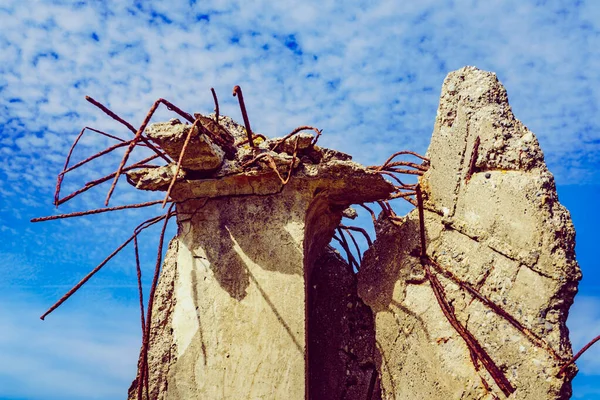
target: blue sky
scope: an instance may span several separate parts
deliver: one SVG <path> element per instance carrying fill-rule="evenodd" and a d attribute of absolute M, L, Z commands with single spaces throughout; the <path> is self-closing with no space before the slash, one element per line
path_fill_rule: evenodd
<path fill-rule="evenodd" d="M 122 399 L 134 375 L 140 338 L 132 248 L 128 248 L 79 293 L 42 323 L 38 316 L 130 234 L 134 226 L 160 210 L 133 211 L 32 225 L 28 219 L 56 212 L 51 204 L 55 180 L 72 140 L 85 125 L 129 137 L 129 133 L 83 99 L 86 94 L 97 99 L 138 127 L 152 102 L 162 96 L 190 112 L 212 112 L 211 86 L 220 96 L 221 113 L 242 120 L 231 87 L 241 85 L 254 131 L 279 137 L 299 125 L 309 124 L 323 129 L 322 145 L 352 153 L 359 162 L 375 165 L 397 150 L 408 149 L 424 153 L 432 131 L 441 85 L 446 74 L 467 64 L 495 72 L 508 91 L 513 111 L 538 137 L 559 188 L 559 198 L 570 209 L 577 231 L 577 253 L 584 275 L 569 321 L 575 350 L 600 332 L 600 276 L 595 258 L 600 177 L 600 1 L 459 0 L 381 1 L 169 1 L 114 1 L 92 2 L 1 0 L 0 7 L 0 253 L 2 277 L 0 290 L 0 399 Z M 600 399 L 600 349 L 594 348 L 578 362 L 581 371 L 574 384 L 575 399 Z M 64 193 L 115 169 L 117 153 L 66 177 Z M 62 212 L 100 207 L 107 190 L 104 186 L 60 207 Z M 113 143 L 100 135 L 86 134 L 73 159 L 79 160 Z M 112 205 L 157 199 L 156 195 L 135 192 L 122 183 L 113 198 Z M 151 270 L 157 235 L 157 229 L 142 236 L 145 275 Z M 155 121 L 173 117 L 162 108 Z"/>

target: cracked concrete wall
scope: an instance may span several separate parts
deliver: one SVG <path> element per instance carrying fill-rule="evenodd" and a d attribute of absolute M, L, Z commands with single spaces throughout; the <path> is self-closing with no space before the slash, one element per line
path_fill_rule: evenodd
<path fill-rule="evenodd" d="M 581 275 L 574 255 L 574 230 L 568 212 L 559 204 L 552 175 L 547 171 L 537 139 L 511 112 L 505 91 L 494 74 L 467 67 L 449 74 L 444 83 L 434 131 L 428 153 L 430 168 L 420 180 L 425 199 L 425 220 L 428 255 L 445 269 L 505 310 L 544 343 L 528 337 L 452 280 L 438 272 L 449 302 L 453 305 L 459 320 L 473 334 L 515 387 L 514 399 L 565 399 L 570 397 L 572 372 L 565 378 L 555 377 L 562 363 L 572 355 L 565 322 Z M 375 311 L 377 340 L 382 352 L 381 373 L 384 398 L 410 399 L 489 399 L 504 397 L 484 367 L 475 367 L 465 343 L 443 315 L 418 258 L 419 234 L 418 217 L 415 209 L 398 226 L 384 220 L 379 220 L 375 245 L 368 250 L 359 274 L 359 296 Z"/>
<path fill-rule="evenodd" d="M 338 254 L 327 246 L 348 205 L 386 199 L 395 188 L 380 175 L 350 160 L 350 156 L 314 145 L 314 136 L 302 133 L 284 144 L 275 139 L 257 140 L 255 149 L 243 144 L 245 129 L 223 115 L 218 126 L 209 118 L 199 116 L 210 132 L 193 131 L 192 150 L 183 161 L 170 197 L 177 202 L 178 235 L 172 242 L 163 268 L 155 302 L 149 358 L 151 399 L 221 398 L 226 399 L 492 399 L 505 397 L 488 372 L 473 355 L 444 314 L 421 265 L 418 216 L 416 210 L 396 222 L 381 214 L 376 224 L 377 240 L 365 253 L 358 276 Z M 449 74 L 444 83 L 428 156 L 431 168 L 419 180 L 424 194 L 427 255 L 442 269 L 434 271 L 459 322 L 472 333 L 516 390 L 510 399 L 564 399 L 570 397 L 574 367 L 562 378 L 555 375 L 572 352 L 565 323 L 581 275 L 574 255 L 574 232 L 568 212 L 559 204 L 552 175 L 547 171 L 536 137 L 512 115 L 505 90 L 493 74 L 468 67 Z M 147 135 L 175 160 L 192 126 L 174 120 L 149 126 Z M 166 191 L 175 172 L 174 164 L 128 172 L 128 181 L 141 190 Z M 508 312 L 518 321 L 513 324 L 474 296 L 473 289 Z M 136 398 L 135 381 L 128 398 Z"/>
<path fill-rule="evenodd" d="M 304 284 L 302 240 L 303 210 L 308 200 L 293 194 L 286 202 L 277 196 L 230 198 L 209 201 L 191 200 L 178 205 L 179 221 L 190 219 L 180 223 L 178 262 L 178 278 L 174 295 L 178 301 L 173 316 L 173 337 L 177 349 L 176 362 L 170 370 L 169 388 L 164 398 L 180 399 L 218 397 L 222 399 L 304 397 L 305 346 L 304 309 Z"/>

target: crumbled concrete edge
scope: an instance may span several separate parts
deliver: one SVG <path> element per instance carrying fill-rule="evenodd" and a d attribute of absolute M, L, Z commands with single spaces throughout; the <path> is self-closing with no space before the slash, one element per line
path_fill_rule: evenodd
<path fill-rule="evenodd" d="M 172 322 L 176 299 L 174 291 L 178 273 L 177 268 L 177 254 L 180 240 L 176 237 L 170 241 L 163 263 L 159 281 L 156 289 L 151 328 L 150 343 L 148 357 L 148 364 L 150 369 L 149 380 L 149 391 L 150 399 L 157 400 L 163 400 L 166 393 L 170 368 L 175 361 L 176 345 L 172 335 Z M 137 400 L 137 377 L 132 383 L 128 391 L 128 400 Z M 144 390 L 143 399 L 148 400 L 145 395 Z"/>

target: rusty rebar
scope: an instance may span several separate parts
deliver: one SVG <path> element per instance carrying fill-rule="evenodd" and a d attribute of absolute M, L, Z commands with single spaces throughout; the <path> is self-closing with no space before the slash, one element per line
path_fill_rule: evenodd
<path fill-rule="evenodd" d="M 557 375 L 558 376 L 562 375 L 568 367 L 572 364 L 582 355 L 593 345 L 597 342 L 600 341 L 600 335 L 598 335 L 584 346 L 577 354 L 566 363 L 562 366 Z"/>
<path fill-rule="evenodd" d="M 139 251 L 137 237 L 137 233 L 134 237 L 134 249 L 136 265 L 136 272 L 138 284 L 138 289 L 140 304 L 140 314 L 141 322 L 142 336 L 145 332 L 145 324 L 144 307 L 143 296 L 142 277 L 140 261 L 139 256 Z"/>
<path fill-rule="evenodd" d="M 167 108 L 169 110 L 174 112 L 178 114 L 187 120 L 191 123 L 193 123 L 195 119 L 192 115 L 184 111 L 172 103 L 165 99 L 159 99 L 160 102 L 164 104 Z"/>
<path fill-rule="evenodd" d="M 332 235 L 332 239 L 336 240 L 342 247 L 346 253 L 346 257 L 347 259 L 345 260 L 350 267 L 354 269 L 353 262 L 351 261 L 351 257 L 349 254 L 349 250 L 346 246 L 345 248 L 344 245 L 342 241 L 339 237 L 334 234 Z"/>
<path fill-rule="evenodd" d="M 160 98 L 154 102 L 154 103 L 148 112 L 140 128 L 136 131 L 134 139 L 130 143 L 120 163 L 112 184 L 106 197 L 105 206 L 108 206 L 109 201 L 124 167 L 132 151 L 139 141 L 142 140 L 142 135 L 146 127 L 157 108 L 162 103 L 166 105 L 168 109 L 176 112 L 183 116 L 191 122 L 193 123 L 194 119 L 188 114 L 184 112 L 165 99 Z"/>
<path fill-rule="evenodd" d="M 298 140 L 296 139 L 294 146 L 293 154 L 292 159 L 289 166 L 288 175 L 285 181 L 282 181 L 283 186 L 284 185 L 288 183 L 291 177 L 292 171 L 293 173 L 294 165 L 296 160 L 297 154 Z"/>
<path fill-rule="evenodd" d="M 389 203 L 388 203 L 383 200 L 378 200 L 377 203 L 382 209 L 382 211 L 386 217 L 393 216 L 395 216 L 395 214 L 389 205 Z"/>
<path fill-rule="evenodd" d="M 549 352 L 555 359 L 560 360 L 562 359 L 548 343 L 524 326 L 511 315 L 499 306 L 479 293 L 479 292 L 468 283 L 461 280 L 450 271 L 448 269 L 444 268 L 438 263 L 430 258 L 428 258 L 428 262 L 443 275 L 461 287 L 469 292 L 472 296 L 480 301 L 506 320 L 518 330 L 524 334 L 531 342 Z"/>
<path fill-rule="evenodd" d="M 279 172 L 276 164 L 272 156 L 268 154 L 264 157 L 267 158 L 267 165 L 274 171 L 281 181 L 282 185 L 286 185 L 289 181 L 291 179 L 291 175 L 293 171 L 295 162 L 296 161 L 298 141 L 296 140 L 295 142 L 293 156 L 289 166 L 287 177 L 284 180 Z"/>
<path fill-rule="evenodd" d="M 134 133 L 138 132 L 131 124 L 124 120 L 106 107 L 100 103 L 89 96 L 86 96 L 86 100 L 90 102 L 99 108 L 108 115 L 112 118 L 116 120 L 126 126 L 130 130 Z M 193 123 L 194 119 L 189 113 L 187 113 L 176 106 L 172 103 L 165 99 L 159 98 L 158 100 L 166 106 L 168 110 L 175 112 L 187 120 L 191 123 Z"/>
<path fill-rule="evenodd" d="M 201 123 L 196 127 L 199 129 L 199 133 L 206 135 L 208 137 L 225 152 L 225 157 L 230 160 L 234 159 L 237 152 L 237 149 L 235 145 L 235 138 L 228 130 L 221 125 L 206 117 L 201 114 L 197 113 L 195 115 L 196 119 L 200 119 Z M 215 125 L 210 127 L 211 129 L 204 126 L 204 123 Z"/>
<path fill-rule="evenodd" d="M 64 177 L 65 171 L 68 167 L 69 162 L 73 152 L 76 146 L 86 130 L 90 130 L 107 136 L 118 140 L 123 142 L 124 140 L 115 136 L 110 135 L 104 132 L 85 126 L 80 132 L 76 138 L 71 146 L 66 158 L 64 166 L 62 172 L 58 174 L 54 198 L 54 205 L 58 206 L 61 184 Z"/>
<path fill-rule="evenodd" d="M 388 164 L 385 168 L 404 166 L 415 168 L 415 169 L 423 171 L 427 171 L 428 167 L 422 164 L 418 164 L 413 162 L 401 161 L 398 161 L 389 163 Z"/>
<path fill-rule="evenodd" d="M 394 172 L 396 173 L 413 175 L 417 175 L 421 176 L 424 172 L 420 170 L 415 170 L 405 169 L 393 167 L 385 167 L 385 168 L 381 170 L 385 171 Z"/>
<path fill-rule="evenodd" d="M 280 180 L 282 184 L 282 185 L 286 185 L 289 181 L 293 168 L 293 164 L 295 161 L 295 156 L 292 160 L 288 173 L 287 177 L 284 179 L 281 175 L 278 169 L 273 157 L 268 154 L 267 153 L 265 157 L 267 160 L 267 166 L 273 171 L 274 171 L 277 176 Z"/>
<path fill-rule="evenodd" d="M 423 156 L 415 152 L 409 151 L 400 151 L 391 155 L 386 161 L 386 162 L 379 167 L 380 169 L 384 169 L 392 160 L 398 156 L 403 155 L 412 155 L 423 160 L 423 161 L 430 162 L 429 158 Z"/>
<path fill-rule="evenodd" d="M 142 229 L 145 229 L 144 223 L 137 227 L 134 231 L 135 235 L 134 240 L 134 247 L 136 258 L 136 266 L 138 281 L 138 286 L 140 305 L 141 322 L 142 332 L 142 343 L 146 332 L 145 329 L 145 322 L 143 300 L 143 295 L 141 277 L 141 270 L 139 260 L 138 248 L 137 243 L 137 237 Z M 146 393 L 146 398 L 149 399 L 148 374 L 144 376 L 140 376 L 140 372 L 143 368 L 142 359 L 141 357 L 142 355 L 140 351 L 140 356 L 138 360 L 138 376 L 137 378 L 140 382 L 145 383 Z"/>
<path fill-rule="evenodd" d="M 422 193 L 419 185 L 418 184 L 415 190 L 417 199 L 418 208 L 419 226 L 420 248 L 420 256 L 423 261 L 427 257 L 426 248 L 426 241 L 424 219 L 424 209 L 423 204 Z"/>
<path fill-rule="evenodd" d="M 104 136 L 121 142 L 125 142 L 126 140 L 115 135 L 109 134 L 105 132 L 90 127 L 86 127 L 87 129 L 95 132 Z"/>
<path fill-rule="evenodd" d="M 136 266 L 136 272 L 137 278 L 140 307 L 141 326 L 142 332 L 142 338 L 145 333 L 145 324 L 144 309 L 143 296 L 142 277 L 140 261 L 139 257 L 139 253 L 137 237 L 137 232 L 134 236 L 134 250 Z"/>
<path fill-rule="evenodd" d="M 402 199 L 408 202 L 415 207 L 417 207 L 417 203 L 416 200 L 415 200 L 411 197 L 402 197 Z"/>
<path fill-rule="evenodd" d="M 375 364 L 372 364 L 372 372 L 367 392 L 367 395 L 366 400 L 372 400 L 372 398 L 378 374 L 377 368 Z"/>
<path fill-rule="evenodd" d="M 100 157 L 114 150 L 127 145 L 132 141 L 127 141 L 125 142 L 121 142 L 107 148 L 79 162 L 74 165 L 63 170 L 57 177 L 57 181 L 55 193 L 55 206 L 56 204 L 56 196 L 59 195 L 63 179 L 66 173 L 70 172 L 95 159 Z"/>
<path fill-rule="evenodd" d="M 348 243 L 342 230 L 338 227 L 337 230 L 339 235 L 339 239 L 335 235 L 332 237 L 338 241 L 345 251 L 346 253 L 349 265 L 354 269 L 359 270 L 360 266 L 352 254 L 349 247 Z"/>
<path fill-rule="evenodd" d="M 170 196 L 173 187 L 177 179 L 181 166 L 185 153 L 191 139 L 192 135 L 199 124 L 201 124 L 200 119 L 196 119 L 196 120 L 190 128 L 187 134 L 183 145 L 180 152 L 175 172 L 171 180 L 162 204 L 162 208 L 164 208 Z"/>
<path fill-rule="evenodd" d="M 267 153 L 261 153 L 255 157 L 251 160 L 242 164 L 242 169 L 244 169 L 258 161 L 263 158 L 269 157 L 273 158 Z"/>
<path fill-rule="evenodd" d="M 82 279 L 70 290 L 64 295 L 41 316 L 40 319 L 44 320 L 46 316 L 50 314 L 70 297 L 94 275 L 105 265 L 117 254 L 132 241 L 137 234 L 135 232 L 132 236 L 123 243 L 96 267 L 90 272 Z M 154 224 L 164 218 L 166 216 L 159 216 L 143 222 L 147 225 L 144 228 L 144 229 Z"/>
<path fill-rule="evenodd" d="M 97 209 L 56 215 L 31 219 L 31 223 L 40 222 L 61 219 L 97 214 L 113 211 L 136 208 L 148 207 L 153 205 L 160 204 L 163 200 L 157 200 L 153 201 L 135 204 L 126 205 Z"/>
<path fill-rule="evenodd" d="M 471 177 L 475 170 L 478 154 L 480 143 L 480 138 L 478 135 L 475 140 L 472 152 L 468 169 L 465 178 L 465 182 L 468 183 Z"/>
<path fill-rule="evenodd" d="M 137 131 L 132 125 L 120 117 L 112 111 L 102 104 L 89 96 L 85 96 L 86 100 L 102 110 L 106 114 L 115 120 L 119 122 L 125 126 L 131 131 L 135 134 Z M 144 137 L 141 137 L 141 140 L 153 151 L 162 158 L 168 163 L 170 162 L 169 158 L 161 151 L 149 142 L 149 140 Z"/>
<path fill-rule="evenodd" d="M 342 225 L 339 225 L 339 227 L 348 233 L 354 245 L 357 252 L 357 253 L 359 264 L 359 266 L 362 261 L 362 254 L 360 250 L 360 248 L 357 242 L 352 233 L 352 230 L 348 229 L 349 228 Z"/>
<path fill-rule="evenodd" d="M 115 176 L 116 172 L 115 172 L 103 177 L 86 183 L 84 187 L 77 190 L 68 195 L 63 198 L 58 200 L 58 206 L 64 203 L 82 193 L 96 186 L 109 180 Z M 138 168 L 149 167 L 146 163 L 160 157 L 155 154 L 150 156 L 131 165 L 124 168 L 123 172 Z"/>
<path fill-rule="evenodd" d="M 90 103 L 99 108 L 106 114 L 115 120 L 126 126 L 128 129 L 135 133 L 137 131 L 136 130 L 131 124 L 120 117 L 105 106 L 90 96 L 85 96 L 86 101 L 90 102 Z"/>
<path fill-rule="evenodd" d="M 215 106 L 215 123 L 218 124 L 219 122 L 219 105 L 217 96 L 216 92 L 214 88 L 211 88 L 211 91 L 213 98 Z"/>
<path fill-rule="evenodd" d="M 406 184 L 399 179 L 394 173 L 388 171 L 378 170 L 377 173 L 389 176 L 397 182 L 402 186 L 405 187 L 410 188 L 414 187 L 414 186 L 410 184 Z"/>
<path fill-rule="evenodd" d="M 367 242 L 370 248 L 373 244 L 369 235 L 368 234 L 365 229 L 359 227 L 353 226 L 348 226 L 340 224 L 339 226 L 344 229 L 359 232 L 364 236 Z"/>
<path fill-rule="evenodd" d="M 405 222 L 404 218 L 397 216 L 393 209 L 387 200 L 380 200 L 375 202 L 382 208 L 382 212 L 384 217 L 395 225 L 400 227 Z M 409 197 L 403 197 L 403 199 L 407 201 L 416 207 L 417 203 Z"/>
<path fill-rule="evenodd" d="M 291 132 L 284 137 L 277 141 L 274 146 L 269 150 L 274 151 L 276 151 L 277 148 L 286 141 L 293 136 L 304 130 L 312 130 L 316 132 L 317 134 L 315 138 L 315 140 L 321 135 L 321 131 L 314 127 L 310 126 L 300 126 L 296 128 Z"/>
<path fill-rule="evenodd" d="M 250 147 L 254 148 L 255 146 L 252 139 L 253 136 L 252 133 L 249 120 L 246 109 L 241 88 L 240 86 L 236 85 L 233 89 L 233 95 L 238 97 L 239 104 L 243 118 Z"/>
<path fill-rule="evenodd" d="M 510 382 L 483 348 L 472 334 L 460 324 L 455 314 L 454 307 L 448 303 L 443 287 L 435 275 L 430 271 L 428 263 L 423 263 L 426 275 L 430 283 L 436 298 L 444 314 L 457 333 L 461 336 L 469 348 L 472 349 L 476 356 L 482 363 L 498 386 L 507 397 L 515 391 L 515 389 Z"/>
<path fill-rule="evenodd" d="M 389 198 L 388 199 L 404 198 L 406 199 L 407 197 L 414 196 L 416 193 L 413 191 L 409 191 L 411 192 L 397 192 L 390 194 Z"/>
<path fill-rule="evenodd" d="M 372 220 L 374 224 L 377 222 L 377 218 L 373 210 L 369 207 L 362 203 L 359 203 L 361 204 L 357 204 L 369 212 L 371 216 Z"/>
<path fill-rule="evenodd" d="M 268 153 L 262 153 L 242 165 L 242 169 L 246 169 L 245 168 L 264 158 L 266 159 L 266 163 L 269 168 L 274 171 L 280 180 L 283 185 L 286 185 L 289 181 L 294 168 L 295 160 L 296 162 L 298 141 L 296 139 L 293 156 L 289 166 L 287 177 L 284 179 L 279 172 L 275 161 L 273 157 Z"/>
<path fill-rule="evenodd" d="M 59 174 L 63 175 L 74 170 L 87 163 L 95 159 L 113 151 L 116 149 L 129 145 L 133 141 L 128 141 L 124 142 L 120 142 L 109 147 L 71 166 L 66 169 Z"/>
<path fill-rule="evenodd" d="M 442 266 L 425 254 L 421 255 L 425 258 L 427 263 L 434 267 L 436 270 L 468 292 L 475 298 L 480 301 L 506 320 L 518 330 L 524 334 L 531 342 L 552 354 L 555 359 L 560 360 L 561 358 L 550 345 L 518 321 L 511 315 L 499 306 L 479 293 L 478 290 L 473 287 L 467 282 L 462 281 L 450 271 Z M 420 222 L 421 224 L 423 210 L 424 208 L 422 202 L 422 195 L 419 185 L 414 192 L 417 194 L 417 205 L 419 209 L 419 214 Z M 421 236 L 421 243 L 424 243 L 424 238 Z"/>
<path fill-rule="evenodd" d="M 70 148 L 67 156 L 65 162 L 62 173 L 64 174 L 68 167 L 69 162 L 73 152 L 76 146 L 86 130 L 89 130 L 101 134 L 105 136 L 116 140 L 120 142 L 125 142 L 125 140 L 96 129 L 85 126 L 80 132 L 74 141 Z"/>

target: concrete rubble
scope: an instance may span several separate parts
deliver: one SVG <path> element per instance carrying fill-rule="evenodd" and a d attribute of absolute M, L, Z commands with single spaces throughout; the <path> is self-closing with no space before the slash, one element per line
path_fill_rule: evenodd
<path fill-rule="evenodd" d="M 382 175 L 351 160 L 351 156 L 315 145 L 314 134 L 300 133 L 283 142 L 279 139 L 255 139 L 255 149 L 245 142 L 245 128 L 221 115 L 218 127 L 210 116 L 201 118 L 208 133 L 196 128 L 170 196 L 177 204 L 178 235 L 172 240 L 163 268 L 155 300 L 149 358 L 151 399 L 483 399 L 507 398 L 443 313 L 419 258 L 419 225 L 417 209 L 392 222 L 383 212 L 375 222 L 376 239 L 365 253 L 358 275 L 329 243 L 341 219 L 357 216 L 351 205 L 387 199 L 395 189 Z M 494 74 L 467 67 L 449 74 L 444 83 L 429 152 L 430 167 L 419 180 L 424 195 L 427 256 L 441 269 L 435 272 L 458 321 L 471 332 L 515 389 L 510 399 L 568 399 L 575 366 L 563 377 L 555 375 L 572 353 L 565 322 L 581 276 L 574 254 L 574 230 L 568 213 L 558 201 L 553 178 L 547 169 L 536 137 L 512 115 L 505 90 Z M 190 126 L 173 120 L 149 126 L 147 136 L 176 161 Z M 127 172 L 128 181 L 140 190 L 166 191 L 177 168 L 173 165 Z M 514 317 L 517 327 L 474 295 L 474 290 Z M 138 398 L 135 380 L 128 398 Z"/>

